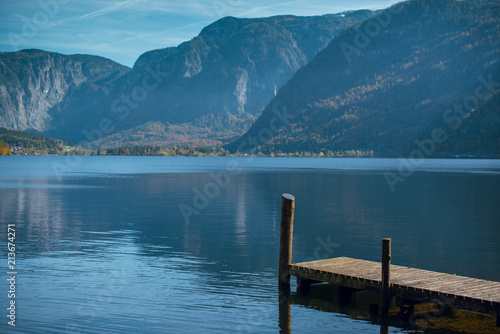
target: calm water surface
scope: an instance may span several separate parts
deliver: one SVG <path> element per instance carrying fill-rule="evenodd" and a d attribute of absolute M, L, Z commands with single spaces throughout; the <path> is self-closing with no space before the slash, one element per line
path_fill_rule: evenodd
<path fill-rule="evenodd" d="M 407 177 L 391 191 L 384 175 L 388 172 L 399 174 L 400 161 L 389 159 L 212 158 L 164 157 L 85 157 L 81 158 L 14 156 L 0 158 L 0 238 L 2 262 L 0 276 L 0 332 L 25 333 L 279 333 L 279 309 L 277 285 L 277 262 L 281 193 L 292 193 L 296 198 L 296 206 L 293 260 L 297 262 L 339 256 L 347 256 L 379 261 L 382 237 L 392 237 L 393 263 L 426 269 L 500 281 L 500 160 L 429 160 L 415 170 L 405 170 Z M 293 333 L 380 333 L 378 325 L 344 312 L 323 312 L 296 302 L 291 307 Z M 7 224 L 16 224 L 16 327 L 14 332 L 7 324 Z M 391 327 L 391 333 L 415 333 L 423 330 Z"/>

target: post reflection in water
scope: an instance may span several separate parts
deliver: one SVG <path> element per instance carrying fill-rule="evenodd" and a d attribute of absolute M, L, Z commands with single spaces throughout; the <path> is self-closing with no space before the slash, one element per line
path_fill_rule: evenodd
<path fill-rule="evenodd" d="M 291 312 L 290 289 L 290 285 L 280 285 L 279 290 L 279 322 L 280 334 L 288 334 L 292 333 L 292 317 Z"/>
<path fill-rule="evenodd" d="M 336 314 L 343 314 L 356 319 L 363 319 L 373 324 L 380 324 L 380 334 L 390 334 L 389 317 L 379 316 L 379 305 L 375 304 L 379 298 L 376 293 L 368 292 L 364 292 L 348 289 L 328 284 L 323 284 L 314 286 L 309 289 L 302 289 L 298 287 L 296 292 L 291 293 L 289 286 L 279 284 L 279 315 L 278 319 L 280 334 L 288 334 L 292 333 L 292 320 L 291 305 L 299 305 L 325 312 Z M 392 319 L 395 325 L 399 325 L 399 327 L 406 327 L 401 323 L 402 319 Z"/>

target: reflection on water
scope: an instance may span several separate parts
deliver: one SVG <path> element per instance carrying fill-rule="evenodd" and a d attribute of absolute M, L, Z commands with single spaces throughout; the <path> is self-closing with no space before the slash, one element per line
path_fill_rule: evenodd
<path fill-rule="evenodd" d="M 254 164 L 240 159 L 242 170 L 205 199 L 194 200 L 214 180 L 210 173 L 223 173 L 227 159 L 116 158 L 110 160 L 88 157 L 83 165 L 59 178 L 51 174 L 51 161 L 17 169 L 18 162 L 0 165 L 0 220 L 3 225 L 15 223 L 17 232 L 19 333 L 39 333 L 42 328 L 52 333 L 135 332 L 163 333 L 167 330 L 176 333 L 278 333 L 288 313 L 293 317 L 290 325 L 293 332 L 331 333 L 381 332 L 378 323 L 356 313 L 364 307 L 344 307 L 337 303 L 306 301 L 293 293 L 288 304 L 281 304 L 277 284 L 277 263 L 281 193 L 292 193 L 296 199 L 293 259 L 298 262 L 324 257 L 347 256 L 379 261 L 381 237 L 391 237 L 393 241 L 392 263 L 500 281 L 500 163 L 488 162 L 486 167 L 468 169 L 469 162 L 444 163 L 441 171 L 434 161 L 422 172 L 417 171 L 392 193 L 383 176 L 384 168 L 397 168 L 397 161 L 375 160 L 370 170 L 370 160 L 332 159 L 255 159 Z M 391 322 L 391 333 L 414 332 L 412 328 Z M 181 203 L 195 209 L 187 221 L 178 208 Z M 0 279 L 0 291 L 8 290 L 5 280 Z M 8 302 L 2 292 L 0 296 L 1 306 Z M 0 237 L 6 241 L 6 230 L 2 228 Z M 332 295 L 322 287 L 319 294 Z M 7 323 L 1 322 L 0 329 L 5 332 Z M 300 170 L 290 169 L 296 163 Z"/>
<path fill-rule="evenodd" d="M 368 322 L 380 328 L 380 333 L 390 333 L 401 329 L 406 332 L 423 331 L 428 334 L 472 333 L 489 334 L 496 334 L 500 332 L 497 326 L 495 317 L 488 315 L 460 310 L 445 308 L 439 305 L 431 303 L 422 303 L 415 305 L 413 313 L 402 313 L 397 304 L 396 298 L 392 298 L 391 306 L 388 317 L 379 316 L 380 295 L 373 292 L 361 291 L 325 284 L 314 285 L 307 292 L 300 290 L 295 293 L 284 295 L 280 300 L 280 311 L 279 318 L 280 334 L 288 334 L 293 332 L 295 320 L 291 311 L 293 306 L 298 305 L 320 311 L 347 315 L 349 318 Z"/>

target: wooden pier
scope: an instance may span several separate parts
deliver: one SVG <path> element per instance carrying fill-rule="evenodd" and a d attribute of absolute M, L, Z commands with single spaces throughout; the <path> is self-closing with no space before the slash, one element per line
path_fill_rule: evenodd
<path fill-rule="evenodd" d="M 373 291 L 381 294 L 380 313 L 383 317 L 387 315 L 391 298 L 395 296 L 399 307 L 411 310 L 413 304 L 423 302 L 437 303 L 441 307 L 450 307 L 493 315 L 497 318 L 497 326 L 500 326 L 500 282 L 496 282 L 418 269 L 391 264 L 391 239 L 383 239 L 382 263 L 344 257 L 308 262 L 292 264 L 291 259 L 293 228 L 293 213 L 295 205 L 293 196 L 285 194 L 282 201 L 282 217 L 280 249 L 280 267 L 279 280 L 281 288 L 288 286 L 289 290 L 290 275 L 296 276 L 300 287 L 306 289 L 312 284 L 325 282 L 351 289 Z"/>

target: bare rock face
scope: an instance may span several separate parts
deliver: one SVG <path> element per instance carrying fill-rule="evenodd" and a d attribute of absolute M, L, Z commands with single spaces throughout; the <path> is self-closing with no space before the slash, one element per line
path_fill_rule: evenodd
<path fill-rule="evenodd" d="M 98 57 L 78 55 L 69 56 L 38 50 L 24 50 L 19 52 L 5 53 L 0 53 L 0 127 L 17 130 L 33 129 L 42 132 L 50 130 L 52 118 L 49 114 L 49 110 L 62 101 L 70 94 L 83 84 L 95 83 L 106 78 L 115 73 L 125 74 L 129 69 L 110 60 Z"/>

